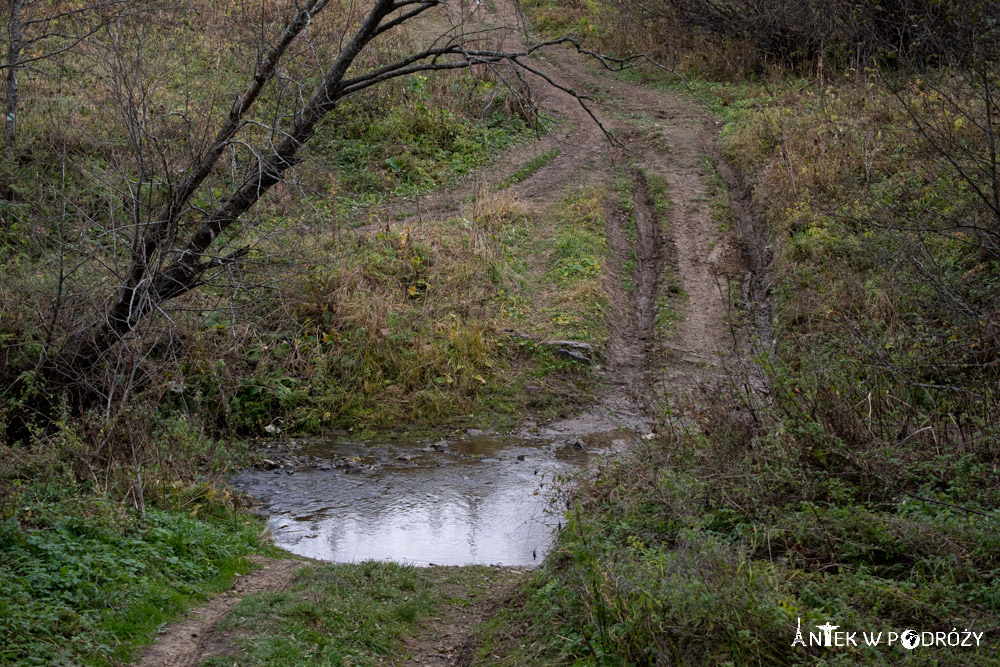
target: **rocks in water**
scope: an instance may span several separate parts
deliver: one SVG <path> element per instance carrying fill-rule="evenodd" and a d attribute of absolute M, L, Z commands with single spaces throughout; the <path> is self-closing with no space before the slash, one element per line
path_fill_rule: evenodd
<path fill-rule="evenodd" d="M 572 437 L 555 441 L 553 444 L 556 448 L 562 450 L 569 449 L 582 452 L 587 452 L 586 444 L 580 437 Z"/>

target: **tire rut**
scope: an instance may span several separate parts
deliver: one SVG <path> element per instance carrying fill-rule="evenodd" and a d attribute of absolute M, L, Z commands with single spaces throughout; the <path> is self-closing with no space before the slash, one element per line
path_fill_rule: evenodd
<path fill-rule="evenodd" d="M 171 625 L 144 651 L 138 667 L 195 667 L 210 657 L 224 653 L 223 648 L 229 646 L 229 637 L 219 632 L 218 626 L 245 596 L 257 593 L 282 590 L 292 583 L 295 570 L 306 564 L 302 561 L 256 558 L 259 569 L 238 578 L 229 590 L 213 598 L 204 606 L 191 612 L 187 619 Z"/>
<path fill-rule="evenodd" d="M 712 131 L 692 102 L 675 93 L 656 91 L 589 73 L 569 51 L 552 51 L 548 60 L 532 63 L 560 85 L 573 90 L 599 89 L 608 100 L 590 105 L 607 127 L 617 132 L 623 145 L 615 149 L 574 97 L 550 87 L 534 74 L 525 77 L 538 91 L 536 102 L 561 123 L 553 133 L 496 161 L 488 171 L 490 180 L 503 178 L 533 155 L 559 146 L 563 153 L 519 184 L 511 186 L 516 196 L 530 203 L 545 203 L 567 185 L 589 176 L 613 184 L 616 170 L 628 178 L 629 211 L 619 202 L 609 202 L 605 222 L 611 258 L 605 284 L 611 304 L 606 362 L 596 403 L 587 413 L 549 425 L 539 434 L 555 436 L 597 433 L 627 428 L 641 434 L 651 426 L 649 402 L 654 384 L 660 380 L 668 393 L 697 388 L 707 376 L 717 375 L 722 357 L 732 348 L 726 323 L 726 288 L 719 280 L 719 267 L 709 259 L 720 236 L 708 208 L 703 156 L 711 155 L 730 189 L 739 218 L 753 221 L 745 191 L 737 188 L 734 174 L 721 166 Z M 215 598 L 189 619 L 171 627 L 142 655 L 141 667 L 178 667 L 198 664 L 208 656 L 224 654 L 229 638 L 217 630 L 220 623 L 247 593 L 287 588 L 300 561 L 266 561 L 263 569 L 240 579 L 233 589 Z M 418 636 L 403 639 L 413 658 L 396 664 L 468 665 L 475 648 L 474 626 L 490 616 L 504 592 L 498 591 L 456 623 L 444 618 L 427 622 Z M 361 234 L 382 227 L 416 225 L 425 217 L 462 215 L 469 207 L 464 201 L 483 181 L 420 200 L 416 213 L 356 230 Z M 667 268 L 676 269 L 681 288 L 688 298 L 672 341 L 664 341 L 657 325 L 657 309 Z M 644 112 L 658 123 L 670 148 L 662 149 L 647 143 L 633 122 L 621 119 L 621 110 Z M 665 179 L 674 206 L 667 221 L 659 220 L 645 171 Z M 753 272 L 755 263 L 767 263 L 765 248 L 754 246 L 745 264 Z M 514 11 L 510 0 L 495 0 L 502 21 Z M 766 283 L 749 287 L 758 297 L 766 292 Z M 665 359 L 665 370 L 651 363 L 662 354 Z"/>
<path fill-rule="evenodd" d="M 606 286 L 612 301 L 615 318 L 609 322 L 610 335 L 607 352 L 608 368 L 612 375 L 611 380 L 616 383 L 633 385 L 637 382 L 649 382 L 644 376 L 648 367 L 647 360 L 653 351 L 656 340 L 656 311 L 664 265 L 664 242 L 646 177 L 640 170 L 628 164 L 623 155 L 616 160 L 616 168 L 627 177 L 629 185 L 629 207 L 617 201 L 607 217 L 607 236 L 612 255 L 610 277 Z M 627 275 L 632 288 L 627 290 L 623 283 Z M 628 268 L 633 262 L 634 266 L 630 273 Z"/>

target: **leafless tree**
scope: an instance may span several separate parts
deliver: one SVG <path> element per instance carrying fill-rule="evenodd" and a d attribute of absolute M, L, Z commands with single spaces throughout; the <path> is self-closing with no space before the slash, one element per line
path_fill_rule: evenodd
<path fill-rule="evenodd" d="M 9 7 L 5 14 L 7 33 L 5 60 L 0 65 L 0 69 L 5 70 L 4 119 L 3 146 L 9 157 L 15 157 L 17 152 L 18 119 L 21 106 L 21 94 L 20 77 L 22 72 L 72 50 L 107 25 L 119 19 L 123 14 L 145 11 L 148 1 L 128 3 L 123 0 L 100 0 L 96 2 L 80 4 L 63 0 L 9 0 Z M 7 199 L 11 194 L 9 181 L 12 177 L 10 173 L 0 176 L 0 197 Z"/>
<path fill-rule="evenodd" d="M 102 61 L 128 138 L 130 166 L 116 188 L 121 199 L 132 203 L 127 216 L 113 225 L 114 252 L 83 252 L 73 271 L 88 275 L 86 293 L 79 289 L 73 309 L 60 302 L 67 314 L 41 355 L 35 376 L 51 393 L 68 387 L 77 405 L 88 406 L 108 395 L 93 391 L 92 378 L 100 368 L 121 366 L 115 351 L 123 341 L 140 337 L 139 326 L 167 314 L 167 304 L 205 285 L 219 283 L 250 256 L 254 232 L 248 213 L 303 159 L 302 151 L 325 119 L 341 103 L 389 80 L 427 72 L 476 68 L 510 67 L 500 80 L 521 81 L 540 72 L 526 58 L 541 49 L 568 44 L 587 54 L 574 40 L 566 38 L 525 45 L 511 38 L 518 26 L 481 26 L 481 14 L 472 8 L 465 14 L 442 0 L 373 0 L 364 6 L 349 0 L 303 0 L 270 39 L 264 28 L 254 38 L 262 45 L 249 80 L 204 141 L 188 141 L 189 153 L 185 163 L 166 153 L 150 129 L 167 116 L 179 116 L 193 135 L 198 133 L 186 115 L 159 108 L 142 84 L 138 58 L 127 55 L 130 39 L 110 30 Z M 407 25 L 421 20 L 425 44 L 401 52 L 376 47 Z M 333 28 L 317 33 L 320 19 L 331 14 Z"/>

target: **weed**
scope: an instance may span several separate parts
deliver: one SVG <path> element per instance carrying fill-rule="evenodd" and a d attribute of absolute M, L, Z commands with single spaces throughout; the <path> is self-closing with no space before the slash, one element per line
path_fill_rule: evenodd
<path fill-rule="evenodd" d="M 4 586 L 0 596 L 0 664 L 105 664 L 126 662 L 138 648 L 148 642 L 156 629 L 193 604 L 226 587 L 234 575 L 252 569 L 245 557 L 261 549 L 259 521 L 224 508 L 211 498 L 189 503 L 185 512 L 149 509 L 143 516 L 107 496 L 82 494 L 77 487 L 53 480 L 19 485 L 15 509 L 6 511 L 0 529 L 0 564 L 4 572 Z"/>
<path fill-rule="evenodd" d="M 541 153 L 533 157 L 501 183 L 498 187 L 500 189 L 519 184 L 532 177 L 533 175 L 546 166 L 553 160 L 559 157 L 562 152 L 560 148 L 555 148 L 549 151 Z"/>
<path fill-rule="evenodd" d="M 373 561 L 353 565 L 329 565 L 299 568 L 293 585 L 283 591 L 246 596 L 227 617 L 221 627 L 232 638 L 229 655 L 210 658 L 204 665 L 231 665 L 235 659 L 242 665 L 262 665 L 279 663 L 291 665 L 379 664 L 381 658 L 399 655 L 398 638 L 433 606 L 427 579 L 417 568 Z"/>

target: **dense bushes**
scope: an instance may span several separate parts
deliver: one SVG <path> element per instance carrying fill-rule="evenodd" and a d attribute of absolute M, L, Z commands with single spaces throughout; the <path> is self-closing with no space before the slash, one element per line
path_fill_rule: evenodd
<path fill-rule="evenodd" d="M 774 347 L 753 359 L 767 375 L 767 395 L 717 392 L 689 414 L 685 429 L 674 420 L 661 438 L 608 464 L 596 480 L 584 482 L 548 568 L 523 590 L 527 610 L 495 621 L 490 641 L 512 636 L 507 663 L 595 664 L 997 664 L 987 637 L 979 652 L 881 650 L 813 651 L 791 647 L 798 617 L 805 628 L 830 621 L 851 629 L 991 629 L 1000 606 L 996 573 L 1000 536 L 996 466 L 1000 436 L 1000 273 L 996 127 L 995 7 L 987 3 L 666 2 L 633 2 L 632 34 L 603 39 L 667 53 L 723 125 L 719 144 L 726 159 L 746 175 L 774 253 Z M 612 3 L 581 3 L 576 10 L 597 23 Z M 700 53 L 669 50 L 697 39 L 709 46 Z M 568 12 L 561 25 L 584 24 Z"/>
<path fill-rule="evenodd" d="M 930 0 L 894 0 L 878 3 L 847 0 L 671 0 L 633 0 L 637 10 L 645 15 L 675 22 L 679 27 L 696 29 L 721 39 L 742 41 L 764 54 L 792 60 L 812 57 L 827 52 L 838 53 L 856 64 L 866 64 L 874 58 L 939 63 L 964 60 L 982 48 L 995 49 L 998 44 L 994 21 L 999 6 L 988 0 L 966 2 Z"/>
<path fill-rule="evenodd" d="M 525 0 L 536 28 L 550 36 L 567 31 L 616 54 L 646 52 L 673 68 L 693 74 L 731 78 L 748 75 L 758 76 L 774 68 L 786 67 L 812 74 L 862 72 L 871 67 L 953 66 L 995 60 L 1000 52 L 1000 4 L 994 0 L 892 0 L 885 2 L 863 2 L 852 0 L 604 0 L 553 4 L 545 0 Z"/>

